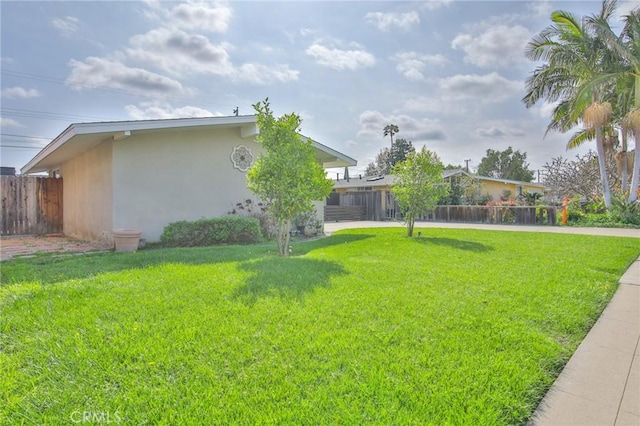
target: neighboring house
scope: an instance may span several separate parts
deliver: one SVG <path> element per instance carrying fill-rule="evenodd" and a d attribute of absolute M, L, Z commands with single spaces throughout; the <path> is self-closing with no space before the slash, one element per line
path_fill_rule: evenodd
<path fill-rule="evenodd" d="M 489 196 L 494 200 L 500 200 L 508 191 L 512 199 L 520 195 L 524 192 L 544 194 L 544 185 L 541 183 L 526 182 L 480 176 L 469 173 L 462 169 L 444 170 L 444 180 L 448 181 L 457 176 L 465 176 L 477 182 L 478 196 Z M 390 192 L 394 182 L 397 178 L 392 175 L 383 175 L 385 176 L 351 178 L 348 180 L 339 180 L 334 182 L 334 193 L 341 193 L 359 191 L 379 191 Z"/>
<path fill-rule="evenodd" d="M 247 188 L 246 171 L 263 150 L 255 139 L 259 131 L 253 116 L 241 116 L 87 123 L 72 124 L 21 169 L 22 174 L 46 172 L 63 178 L 63 230 L 66 235 L 89 240 L 113 240 L 112 231 L 119 228 L 141 229 L 143 238 L 150 242 L 158 241 L 165 226 L 171 222 L 224 215 L 231 211 L 236 204 L 257 197 Z M 326 168 L 352 166 L 357 163 L 354 159 L 314 141 L 317 161 Z"/>
<path fill-rule="evenodd" d="M 513 199 L 521 195 L 526 192 L 544 194 L 545 185 L 541 183 L 529 182 L 487 177 L 471 174 L 462 169 L 445 170 L 445 180 L 449 180 L 456 176 L 466 176 L 476 181 L 478 186 L 478 197 L 489 196 L 494 200 L 499 200 L 503 198 Z"/>
<path fill-rule="evenodd" d="M 334 190 L 327 200 L 327 206 L 325 210 L 325 220 L 385 220 L 397 218 L 399 213 L 398 207 L 391 190 L 397 177 L 390 175 L 371 177 L 361 177 L 338 180 L 334 181 Z M 544 185 L 539 183 L 531 183 L 509 180 L 492 178 L 474 175 L 461 169 L 444 171 L 444 180 L 448 182 L 462 177 L 466 177 L 476 199 L 489 196 L 492 200 L 499 200 L 509 194 L 506 198 L 513 199 L 524 192 L 534 193 L 544 193 Z"/>

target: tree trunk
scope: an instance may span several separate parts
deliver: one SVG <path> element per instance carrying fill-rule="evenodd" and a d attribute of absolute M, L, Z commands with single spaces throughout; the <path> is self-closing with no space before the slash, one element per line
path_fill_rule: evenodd
<path fill-rule="evenodd" d="M 408 237 L 412 237 L 414 228 L 415 220 L 413 216 L 409 216 L 408 218 L 407 216 L 407 235 Z"/>
<path fill-rule="evenodd" d="M 622 139 L 621 143 L 622 143 L 621 149 L 622 157 L 622 168 L 621 172 L 622 178 L 621 176 L 622 182 L 621 181 L 622 190 L 622 194 L 626 193 L 628 185 L 628 174 L 629 174 L 627 158 L 628 154 L 627 149 L 627 130 L 623 125 L 622 130 Z"/>
<path fill-rule="evenodd" d="M 637 200 L 637 194 L 640 181 L 640 128 L 633 131 L 635 142 L 635 149 L 633 171 L 629 197 L 628 200 L 630 202 Z"/>
<path fill-rule="evenodd" d="M 606 167 L 606 162 L 603 144 L 602 134 L 602 130 L 601 126 L 597 125 L 595 126 L 596 136 L 596 144 L 601 180 L 603 188 L 603 194 L 604 198 L 605 206 L 608 210 L 611 206 L 611 195 L 609 185 L 607 172 Z"/>
<path fill-rule="evenodd" d="M 277 223 L 277 243 L 278 249 L 280 256 L 288 256 L 288 248 L 290 240 L 291 220 L 286 221 Z"/>

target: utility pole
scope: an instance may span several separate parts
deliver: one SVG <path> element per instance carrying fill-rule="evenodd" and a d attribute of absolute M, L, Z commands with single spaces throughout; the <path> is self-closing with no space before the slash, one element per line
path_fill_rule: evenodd
<path fill-rule="evenodd" d="M 465 159 L 464 161 L 466 166 L 465 167 L 468 174 L 469 172 L 469 162 L 472 160 L 470 159 Z"/>
<path fill-rule="evenodd" d="M 237 106 L 233 111 L 233 112 L 235 115 L 236 116 L 240 115 L 239 114 L 239 109 Z"/>

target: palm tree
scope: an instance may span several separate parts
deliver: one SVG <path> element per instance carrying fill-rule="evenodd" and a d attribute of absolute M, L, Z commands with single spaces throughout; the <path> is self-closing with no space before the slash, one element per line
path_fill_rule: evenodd
<path fill-rule="evenodd" d="M 618 37 L 607 23 L 599 20 L 594 20 L 592 24 L 596 30 L 598 35 L 603 38 L 607 46 L 616 56 L 622 68 L 616 71 L 620 83 L 622 96 L 632 94 L 631 101 L 623 103 L 629 107 L 621 109 L 626 111 L 622 119 L 623 127 L 630 130 L 635 142 L 635 155 L 629 202 L 637 200 L 638 187 L 640 180 L 640 59 L 640 8 L 636 8 L 623 18 L 624 26 Z M 623 145 L 626 140 L 627 133 L 623 130 Z M 626 154 L 622 160 L 625 167 Z"/>
<path fill-rule="evenodd" d="M 383 130 L 384 132 L 384 137 L 389 136 L 390 136 L 391 142 L 391 148 L 393 148 L 393 135 L 398 133 L 399 129 L 397 125 L 393 124 L 390 124 L 385 126 Z"/>
<path fill-rule="evenodd" d="M 605 203 L 607 208 L 611 206 L 611 196 L 605 162 L 602 127 L 608 125 L 612 114 L 610 103 L 606 102 L 613 91 L 612 79 L 608 72 L 615 61 L 603 39 L 596 35 L 589 20 L 583 22 L 570 13 L 563 11 L 554 11 L 551 16 L 552 24 L 545 29 L 530 41 L 525 52 L 528 58 L 535 61 L 542 60 L 546 62 L 536 69 L 526 81 L 527 93 L 523 99 L 526 106 L 530 107 L 543 98 L 550 102 L 559 102 L 547 130 L 567 131 L 581 122 L 594 134 Z M 590 21 L 607 22 L 613 14 L 616 4 L 616 0 L 604 0 L 599 15 L 591 17 Z"/>

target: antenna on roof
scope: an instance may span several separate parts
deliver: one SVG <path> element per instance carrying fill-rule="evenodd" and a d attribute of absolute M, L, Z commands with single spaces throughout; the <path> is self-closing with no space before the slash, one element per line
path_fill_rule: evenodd
<path fill-rule="evenodd" d="M 237 106 L 233 111 L 233 112 L 235 115 L 236 116 L 240 115 L 239 114 L 239 109 Z"/>

